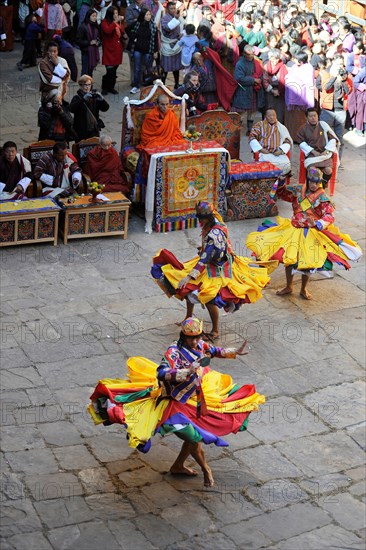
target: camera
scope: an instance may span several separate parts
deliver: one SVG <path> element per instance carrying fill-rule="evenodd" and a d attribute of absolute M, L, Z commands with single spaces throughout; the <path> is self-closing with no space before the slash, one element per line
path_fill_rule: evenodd
<path fill-rule="evenodd" d="M 339 75 L 342 79 L 343 78 L 347 76 L 347 72 L 344 68 L 340 68 L 339 71 Z"/>

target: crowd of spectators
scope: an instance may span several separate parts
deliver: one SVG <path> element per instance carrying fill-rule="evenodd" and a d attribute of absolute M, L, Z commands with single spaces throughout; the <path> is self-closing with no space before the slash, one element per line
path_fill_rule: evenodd
<path fill-rule="evenodd" d="M 131 71 L 131 94 L 136 94 L 148 78 L 154 64 L 160 65 L 163 83 L 170 71 L 174 75 L 174 89 L 194 88 L 189 95 L 197 100 L 190 100 L 190 114 L 195 114 L 219 104 L 227 110 L 228 104 L 222 100 L 219 88 L 226 84 L 231 87 L 230 108 L 245 115 L 247 136 L 251 131 L 255 112 L 271 107 L 275 109 L 278 121 L 286 125 L 292 138 L 296 141 L 298 128 L 306 122 L 306 109 L 315 107 L 322 119 L 333 128 L 342 144 L 343 129 L 352 128 L 359 134 L 364 134 L 366 112 L 365 36 L 364 29 L 350 24 L 346 17 L 332 18 L 325 14 L 318 20 L 306 0 L 225 0 L 182 0 L 162 2 L 158 0 L 46 0 L 19 2 L 18 20 L 24 46 L 23 56 L 16 66 L 21 70 L 35 66 L 43 48 L 46 58 L 49 41 L 57 43 L 59 60 L 67 60 L 68 79 L 78 82 L 78 70 L 73 48 L 81 49 L 81 76 L 93 77 L 93 72 L 100 61 L 106 68 L 100 87 L 103 95 L 119 93 L 116 88 L 117 72 L 125 50 L 129 58 Z M 53 115 L 69 109 L 59 97 L 58 104 L 42 101 L 40 137 L 46 136 L 45 122 Z M 12 49 L 12 38 L 6 30 L 9 22 L 0 16 L 2 50 Z M 51 128 L 52 137 L 65 140 L 82 138 L 75 126 L 55 133 Z M 198 74 L 198 85 L 191 85 L 192 80 L 192 71 Z M 221 64 L 219 80 L 227 80 L 218 84 L 218 63 Z"/>

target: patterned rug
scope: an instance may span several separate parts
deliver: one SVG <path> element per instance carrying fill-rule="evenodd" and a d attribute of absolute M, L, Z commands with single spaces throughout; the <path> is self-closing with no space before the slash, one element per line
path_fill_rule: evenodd
<path fill-rule="evenodd" d="M 44 198 L 41 197 L 36 199 L 26 199 L 14 201 L 14 200 L 0 202 L 0 214 L 9 214 L 14 212 L 21 213 L 38 211 L 57 210 L 61 209 L 53 199 L 44 197 Z"/>
<path fill-rule="evenodd" d="M 159 232 L 172 231 L 197 226 L 197 221 L 195 213 L 195 205 L 200 201 L 210 201 L 221 214 L 224 210 L 224 196 L 227 177 L 227 161 L 225 152 L 206 152 L 202 155 L 198 154 L 170 156 L 160 158 L 157 162 L 156 179 L 156 203 L 155 230 Z"/>
<path fill-rule="evenodd" d="M 276 179 L 280 176 L 281 172 L 277 167 L 268 162 L 256 162 L 250 163 L 232 162 L 230 170 L 228 188 L 226 193 L 227 205 L 227 209 L 225 219 L 231 221 L 270 216 L 276 216 L 278 213 L 278 209 L 274 200 L 270 199 L 269 194 Z"/>

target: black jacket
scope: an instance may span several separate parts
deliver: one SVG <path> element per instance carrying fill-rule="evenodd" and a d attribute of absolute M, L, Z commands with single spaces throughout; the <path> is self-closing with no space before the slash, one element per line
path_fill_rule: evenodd
<path fill-rule="evenodd" d="M 91 92 L 92 98 L 85 100 L 84 98 L 86 94 L 82 90 L 78 90 L 77 94 L 72 99 L 69 108 L 70 112 L 74 113 L 74 130 L 78 136 L 79 140 L 83 139 L 87 139 L 91 137 L 98 137 L 100 129 L 105 126 L 99 117 L 99 111 L 105 112 L 109 110 L 109 105 L 106 100 L 99 95 L 94 91 Z"/>
<path fill-rule="evenodd" d="M 87 52 L 91 40 L 98 40 L 99 43 L 101 43 L 101 35 L 99 25 L 90 23 L 90 31 L 89 28 L 89 24 L 84 22 L 81 25 L 77 33 L 76 42 L 79 46 L 82 52 Z M 91 30 L 91 35 L 90 33 Z"/>

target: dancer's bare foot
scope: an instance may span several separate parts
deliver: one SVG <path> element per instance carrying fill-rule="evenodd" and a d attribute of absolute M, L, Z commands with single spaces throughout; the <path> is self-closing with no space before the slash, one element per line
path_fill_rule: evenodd
<path fill-rule="evenodd" d="M 292 294 L 293 290 L 292 287 L 287 287 L 287 286 L 281 290 L 277 291 L 276 294 L 276 295 L 280 296 L 284 296 L 290 294 Z"/>
<path fill-rule="evenodd" d="M 312 295 L 305 289 L 304 289 L 300 291 L 300 296 L 305 299 L 308 300 L 312 300 Z"/>
<path fill-rule="evenodd" d="M 207 467 L 206 471 L 203 472 L 204 478 L 204 486 L 206 487 L 210 487 L 214 486 L 214 481 L 212 473 L 210 467 L 207 466 Z"/>
<path fill-rule="evenodd" d="M 198 472 L 195 470 L 194 469 L 183 466 L 184 467 L 174 467 L 172 466 L 170 470 L 170 473 L 173 475 L 179 475 L 194 476 L 198 475 Z"/>

